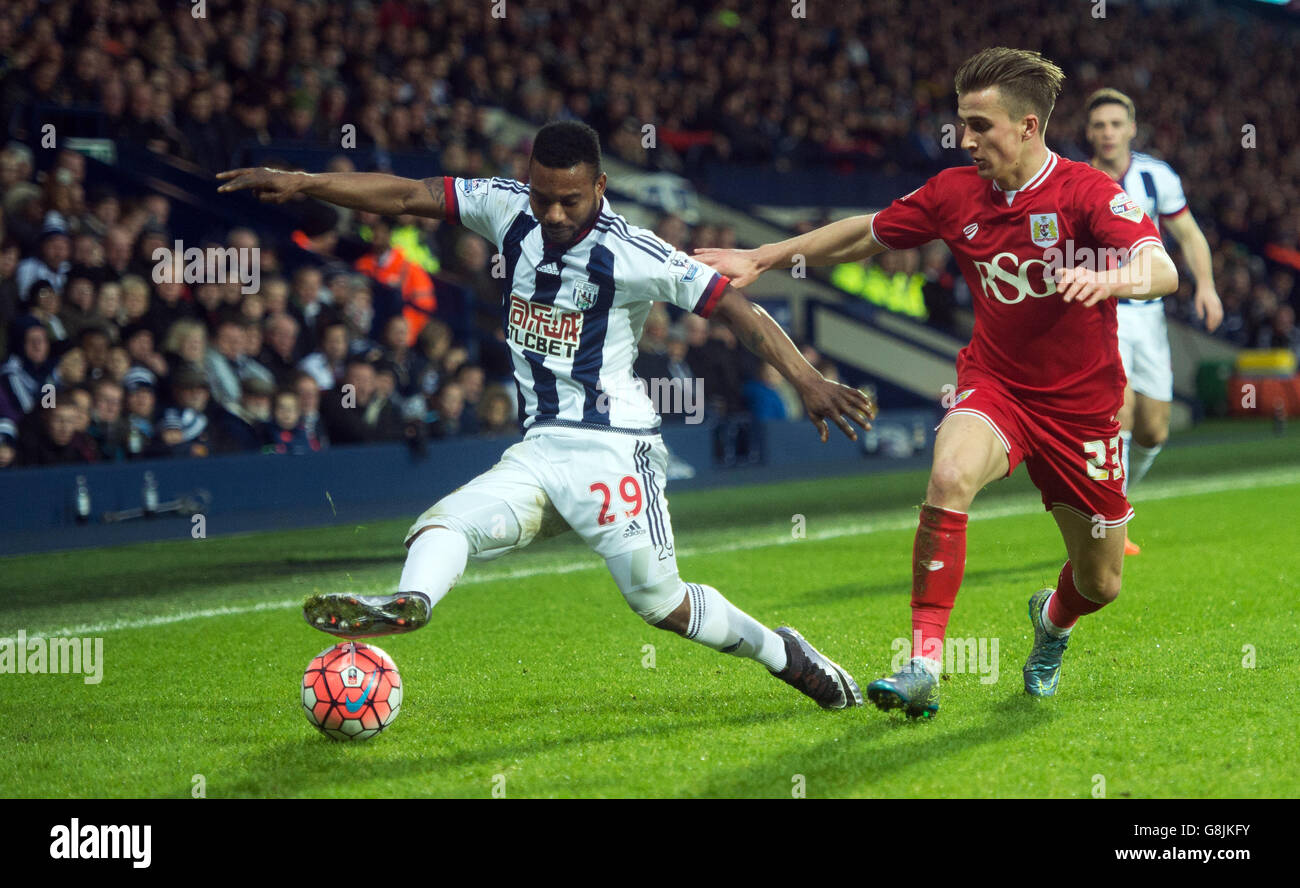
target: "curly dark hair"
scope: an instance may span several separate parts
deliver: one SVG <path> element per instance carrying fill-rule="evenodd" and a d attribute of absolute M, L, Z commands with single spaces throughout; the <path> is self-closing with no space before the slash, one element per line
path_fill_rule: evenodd
<path fill-rule="evenodd" d="M 599 175 L 601 167 L 601 151 L 598 133 L 591 127 L 578 121 L 557 121 L 545 125 L 537 133 L 533 141 L 531 159 L 542 166 L 553 169 L 567 169 L 580 164 L 591 164 L 594 178 Z"/>

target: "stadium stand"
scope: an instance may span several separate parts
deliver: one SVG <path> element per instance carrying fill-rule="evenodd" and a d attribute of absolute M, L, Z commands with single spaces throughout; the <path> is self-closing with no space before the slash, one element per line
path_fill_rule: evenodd
<path fill-rule="evenodd" d="M 1195 358 L 1224 358 L 1243 345 L 1300 351 L 1295 322 L 1300 247 L 1300 119 L 1272 112 L 1291 103 L 1300 30 L 1226 4 L 1185 18 L 1178 2 L 1111 4 L 1103 28 L 1071 32 L 1042 0 L 1001 12 L 947 1 L 924 13 L 899 2 L 835 7 L 822 22 L 795 22 L 784 5 L 565 0 L 494 19 L 485 3 L 210 1 L 199 18 L 190 3 L 14 0 L 0 11 L 0 109 L 10 140 L 0 153 L 0 467 L 250 451 L 293 454 L 354 442 L 407 442 L 513 433 L 514 404 L 486 242 L 431 220 L 383 219 L 308 202 L 278 208 L 214 195 L 212 172 L 244 163 L 316 170 L 387 170 L 403 175 L 526 176 L 529 130 L 551 118 L 583 118 L 602 134 L 620 210 L 682 248 L 752 242 L 884 203 L 965 156 L 943 138 L 953 120 L 952 69 L 969 48 L 994 44 L 1012 15 L 1024 39 L 1064 66 L 1070 79 L 1047 132 L 1056 151 L 1082 159 L 1082 98 L 1099 85 L 1121 85 L 1137 100 L 1140 144 L 1178 168 L 1210 245 L 1227 317 L 1212 343 L 1183 326 L 1173 334 Z M 943 249 L 930 248 L 813 276 L 804 288 L 754 291 L 820 362 L 853 384 L 871 384 L 891 404 L 922 407 L 969 326 L 969 295 Z M 799 417 L 788 397 L 745 353 L 712 347 L 727 335 L 671 313 L 643 346 L 646 368 L 704 375 L 711 423 Z M 259 248 L 259 287 L 158 281 L 154 250 L 179 242 L 204 248 Z M 370 405 L 360 426 L 332 407 L 344 377 L 358 381 Z M 1165 301 L 1171 318 L 1191 321 L 1192 276 L 1183 274 L 1180 292 Z M 1177 370 L 1187 405 L 1197 380 L 1194 362 Z M 1134 28 L 1152 37 L 1137 53 L 1116 37 Z M 58 410 L 41 408 L 48 386 L 65 395 Z M 864 363 L 858 341 L 889 357 Z M 895 356 L 925 370 L 898 374 Z"/>

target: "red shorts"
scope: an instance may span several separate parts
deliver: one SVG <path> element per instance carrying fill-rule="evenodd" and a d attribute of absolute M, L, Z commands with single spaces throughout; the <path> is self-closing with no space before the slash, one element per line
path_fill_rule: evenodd
<path fill-rule="evenodd" d="M 1102 422 L 1085 418 L 1076 422 L 1037 414 L 998 383 L 983 377 L 961 381 L 957 389 L 956 401 L 939 425 L 953 415 L 973 415 L 989 425 L 1007 452 L 1010 476 L 1023 460 L 1047 510 L 1066 507 L 1086 519 L 1112 527 L 1123 526 L 1135 515 L 1125 496 L 1119 423 L 1113 418 Z"/>

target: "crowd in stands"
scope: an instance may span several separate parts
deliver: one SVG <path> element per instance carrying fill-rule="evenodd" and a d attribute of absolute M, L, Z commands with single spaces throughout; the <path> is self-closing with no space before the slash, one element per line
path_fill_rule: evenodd
<path fill-rule="evenodd" d="M 425 220 L 385 220 L 345 211 L 306 212 L 293 242 L 329 260 L 340 240 L 362 241 L 365 256 L 289 270 L 278 267 L 277 249 L 249 228 L 228 231 L 223 244 L 263 249 L 262 288 L 246 295 L 235 285 L 154 283 L 152 249 L 169 243 L 169 201 L 160 194 L 131 198 L 86 186 L 84 159 L 62 150 L 52 168 L 33 157 L 43 108 L 93 111 L 106 135 L 186 159 L 211 172 L 227 167 L 240 145 L 310 144 L 338 149 L 347 123 L 370 156 L 434 149 L 447 174 L 525 177 L 527 148 L 493 136 L 482 111 L 497 106 L 534 123 L 570 116 L 596 125 L 608 152 L 632 163 L 693 175 L 713 162 L 766 164 L 775 170 L 829 165 L 849 175 L 930 171 L 963 158 L 941 144 L 945 125 L 955 122 L 951 86 L 956 64 L 979 47 L 1009 42 L 1039 49 L 1067 69 L 1067 85 L 1048 128 L 1048 144 L 1068 157 L 1085 158 L 1082 101 L 1097 86 L 1117 86 L 1135 98 L 1139 148 L 1167 158 L 1178 172 L 1211 246 L 1226 318 L 1218 334 L 1238 345 L 1300 349 L 1295 323 L 1300 252 L 1300 115 L 1282 113 L 1300 76 L 1300 28 L 1185 4 L 1109 4 L 1102 19 L 1086 3 L 1071 15 L 1049 0 L 1030 0 L 1002 10 L 950 0 L 923 8 L 901 2 L 809 6 L 802 20 L 785 4 L 684 4 L 669 0 L 560 0 L 540 6 L 509 4 L 504 18 L 493 18 L 494 4 L 291 0 L 208 0 L 200 17 L 192 4 L 148 0 L 10 0 L 0 11 L 0 114 L 13 141 L 0 154 L 0 358 L 0 464 L 255 449 L 291 453 L 346 442 L 456 436 L 515 427 L 505 351 L 456 340 L 438 318 L 436 294 L 415 272 L 436 273 L 477 294 L 475 339 L 490 344 L 500 333 L 486 244 Z M 739 352 L 715 367 L 715 410 L 791 411 L 790 394 L 730 343 L 726 330 L 680 318 L 643 343 L 644 358 L 662 372 L 696 371 L 717 348 Z M 942 326 L 963 286 L 941 255 L 923 253 L 900 261 L 898 275 L 920 275 L 931 320 Z M 732 243 L 729 231 L 667 217 L 655 229 L 680 248 Z M 407 310 L 374 331 L 371 287 L 399 280 Z M 1191 321 L 1194 282 L 1187 273 L 1166 310 Z M 334 403 L 346 383 L 362 407 Z M 642 143 L 646 123 L 656 125 L 656 147 Z M 42 401 L 47 384 L 70 395 Z M 342 150 L 329 169 L 353 168 Z"/>
<path fill-rule="evenodd" d="M 421 220 L 351 214 L 335 251 L 359 229 L 367 233 L 359 257 L 349 265 L 308 239 L 323 263 L 282 269 L 279 250 L 245 226 L 227 232 L 221 245 L 260 254 L 260 288 L 246 293 L 240 282 L 184 284 L 159 275 L 154 250 L 170 245 L 171 203 L 159 193 L 131 199 L 101 189 L 85 200 L 85 159 L 73 150 L 58 151 L 51 169 L 37 173 L 30 150 L 15 142 L 0 152 L 0 227 L 0 330 L 0 467 L 250 452 L 292 455 L 344 444 L 506 435 L 517 431 L 518 416 L 498 311 L 500 286 L 490 275 L 487 243 L 462 229 Z M 648 324 L 637 371 L 645 377 L 703 379 L 707 416 L 802 417 L 797 400 L 785 381 L 758 367 L 726 327 L 679 311 L 675 323 L 661 304 Z M 431 248 L 440 279 L 472 293 L 476 343 L 458 341 L 438 313 L 432 279 L 402 296 L 404 309 L 376 322 L 372 294 L 394 263 L 411 263 L 393 242 L 408 226 L 429 223 L 417 240 Z M 689 227 L 667 214 L 656 227 L 660 234 L 695 247 L 734 245 L 734 233 L 722 226 Z M 303 218 L 318 217 L 327 207 L 299 210 Z M 684 421 L 678 410 L 667 421 Z"/>
<path fill-rule="evenodd" d="M 281 269 L 278 251 L 247 227 L 229 231 L 224 246 L 259 251 L 261 287 L 246 293 L 240 282 L 187 284 L 160 280 L 153 250 L 169 244 L 170 201 L 158 193 L 128 200 L 106 191 L 84 198 L 85 159 L 75 151 L 59 151 L 52 168 L 37 174 L 28 148 L 13 143 L 1 152 L 0 325 L 0 467 L 250 451 L 290 455 L 342 444 L 500 435 L 516 431 L 515 400 L 498 372 L 492 377 L 431 307 L 414 303 L 375 324 L 371 296 L 391 248 L 375 249 L 375 233 L 395 223 L 361 215 L 373 239 L 359 260 Z"/>

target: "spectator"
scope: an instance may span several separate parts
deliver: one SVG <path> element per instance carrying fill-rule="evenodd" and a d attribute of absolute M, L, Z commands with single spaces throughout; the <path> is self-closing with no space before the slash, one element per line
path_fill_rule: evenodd
<path fill-rule="evenodd" d="M 213 343 L 207 349 L 204 360 L 204 366 L 212 385 L 213 396 L 224 406 L 229 408 L 240 400 L 241 384 L 251 379 L 256 379 L 273 388 L 275 383 L 273 374 L 255 360 L 249 357 L 245 350 L 248 338 L 246 322 L 236 316 L 227 316 L 218 323 Z"/>
<path fill-rule="evenodd" d="M 134 458 L 147 452 L 155 434 L 155 423 L 157 379 L 152 372 L 142 367 L 132 367 L 124 377 L 122 382 L 125 393 L 126 411 L 126 419 L 128 424 L 127 447 L 128 458 Z"/>
<path fill-rule="evenodd" d="M 418 382 L 418 389 L 429 397 L 436 392 L 441 380 L 441 366 L 444 358 L 452 346 L 453 340 L 451 329 L 445 322 L 432 318 L 417 338 L 417 348 L 423 360 Z"/>
<path fill-rule="evenodd" d="M 309 373 L 323 391 L 336 389 L 345 371 L 349 356 L 348 327 L 341 321 L 335 320 L 327 323 L 320 332 L 320 349 L 305 357 L 298 365 L 298 369 Z"/>
<path fill-rule="evenodd" d="M 69 338 L 75 339 L 81 331 L 87 328 L 101 325 L 104 320 L 99 314 L 96 308 L 95 284 L 85 269 L 74 269 L 68 274 L 60 318 Z"/>
<path fill-rule="evenodd" d="M 496 437 L 517 432 L 516 423 L 513 415 L 514 411 L 513 400 L 503 387 L 493 386 L 485 390 L 479 410 L 479 436 L 484 437 Z"/>
<path fill-rule="evenodd" d="M 97 458 L 95 444 L 84 432 L 77 430 L 81 418 L 73 399 L 60 397 L 56 394 L 54 406 L 38 408 L 32 415 L 33 423 L 27 427 L 20 427 L 18 445 L 20 464 L 26 466 L 51 465 L 94 462 Z"/>
<path fill-rule="evenodd" d="M 84 351 L 78 347 L 73 347 L 65 350 L 59 358 L 47 381 L 57 388 L 70 388 L 80 386 L 86 382 L 88 375 L 88 369 Z"/>
<path fill-rule="evenodd" d="M 326 303 L 328 291 L 323 287 L 321 270 L 313 266 L 302 266 L 295 273 L 293 277 L 292 299 L 289 310 L 299 324 L 302 331 L 306 334 L 309 344 L 314 345 L 320 332 L 316 327 L 317 321 Z"/>
<path fill-rule="evenodd" d="M 408 344 L 410 342 L 408 321 L 403 315 L 394 315 L 384 324 L 382 340 L 380 344 L 383 350 L 383 359 L 390 364 L 394 374 L 397 393 L 403 400 L 417 394 L 422 363 L 416 350 Z"/>
<path fill-rule="evenodd" d="M 129 424 L 123 415 L 124 390 L 120 384 L 108 378 L 102 378 L 94 383 L 91 388 L 92 400 L 89 425 L 87 433 L 97 447 L 99 458 L 105 461 L 118 461 L 126 459 L 128 451 Z"/>
<path fill-rule="evenodd" d="M 173 374 L 181 364 L 202 368 L 207 351 L 207 336 L 206 329 L 201 322 L 187 317 L 175 322 L 168 331 L 163 343 L 163 353 Z"/>
<path fill-rule="evenodd" d="M 96 380 L 107 375 L 111 344 L 111 338 L 106 326 L 95 325 L 83 328 L 76 338 L 79 348 L 85 355 L 87 379 Z"/>
<path fill-rule="evenodd" d="M 47 281 L 57 292 L 62 292 L 70 269 L 70 240 L 62 223 L 50 222 L 42 229 L 37 255 L 24 259 L 19 263 L 16 274 L 16 282 L 19 292 L 27 293 L 37 280 Z"/>
<path fill-rule="evenodd" d="M 261 449 L 267 442 L 267 424 L 271 419 L 271 404 L 275 389 L 271 384 L 257 378 L 248 378 L 241 383 L 239 400 L 228 406 L 217 403 L 208 408 L 208 413 L 213 425 L 213 451 L 218 452 L 249 451 Z"/>
<path fill-rule="evenodd" d="M 104 377 L 115 382 L 121 382 L 123 374 L 131 368 L 131 357 L 122 346 L 111 346 L 108 351 L 108 362 L 104 370 Z"/>
<path fill-rule="evenodd" d="M 404 305 L 402 314 L 408 320 L 408 345 L 414 345 L 419 334 L 437 307 L 433 282 L 426 271 L 410 259 L 402 248 L 392 243 L 391 239 L 394 222 L 391 218 L 363 214 L 363 218 L 371 218 L 371 250 L 356 262 L 356 269 L 381 283 L 396 289 L 401 293 Z"/>
<path fill-rule="evenodd" d="M 692 353 L 688 350 L 688 359 L 703 381 L 703 387 L 706 400 L 706 413 L 720 417 L 745 414 L 746 404 L 743 387 L 747 374 L 737 341 L 729 328 L 724 325 L 714 323 L 709 325 L 709 339 L 706 345 Z"/>
<path fill-rule="evenodd" d="M 165 283 L 156 284 L 155 293 L 157 298 L 151 300 L 149 311 L 144 320 L 152 328 L 156 341 L 163 342 L 163 352 L 167 353 L 166 337 L 179 321 L 193 321 L 198 315 L 192 303 L 185 298 L 185 285 L 181 283 Z"/>
<path fill-rule="evenodd" d="M 647 315 L 639 345 L 639 354 L 638 361 L 642 357 L 648 357 L 661 358 L 667 352 L 667 339 L 670 326 L 670 320 L 666 309 L 662 303 L 653 303 Z"/>
<path fill-rule="evenodd" d="M 152 329 L 145 324 L 137 323 L 123 327 L 121 332 L 123 345 L 132 364 L 148 369 L 154 376 L 165 376 L 169 371 L 167 361 L 154 347 L 154 335 Z"/>
<path fill-rule="evenodd" d="M 479 410 L 485 387 L 485 374 L 481 367 L 471 364 L 466 364 L 461 366 L 455 375 L 455 381 L 461 392 L 462 400 L 462 410 L 459 418 L 460 434 L 473 435 L 479 433 Z"/>
<path fill-rule="evenodd" d="M 400 416 L 392 403 L 377 397 L 376 369 L 362 358 L 354 357 L 347 362 L 341 387 L 321 394 L 321 413 L 329 439 L 332 445 L 398 440 L 404 435 Z"/>
<path fill-rule="evenodd" d="M 780 389 L 781 376 L 770 364 L 763 364 L 760 368 L 758 377 L 744 383 L 744 393 L 747 406 L 754 419 L 761 421 L 787 421 L 793 418 L 798 418 L 799 414 L 792 414 Z"/>
<path fill-rule="evenodd" d="M 119 321 L 122 325 L 137 324 L 143 324 L 147 326 L 150 304 L 150 293 L 148 284 L 138 276 L 126 275 L 120 279 L 120 285 L 122 289 L 122 315 Z"/>
<path fill-rule="evenodd" d="M 460 385 L 454 382 L 449 382 L 443 386 L 434 397 L 434 407 L 435 417 L 429 427 L 430 437 L 437 439 L 456 437 L 462 433 L 461 420 L 464 409 L 464 393 Z"/>
<path fill-rule="evenodd" d="M 272 421 L 267 423 L 265 434 L 270 451 L 279 454 L 289 454 L 298 455 L 323 449 L 321 443 L 303 423 L 300 408 L 299 396 L 294 390 L 282 389 L 275 394 Z"/>
<path fill-rule="evenodd" d="M 48 281 L 41 279 L 33 283 L 28 291 L 28 297 L 26 301 L 32 315 L 45 326 L 54 342 L 65 342 L 68 338 L 68 334 L 59 316 L 62 301 L 57 290 Z"/>
<path fill-rule="evenodd" d="M 259 363 L 271 372 L 279 384 L 285 383 L 297 372 L 298 356 L 297 346 L 299 327 L 298 322 L 287 313 L 279 312 L 268 315 L 264 323 L 264 338 L 265 344 L 259 356 Z"/>
<path fill-rule="evenodd" d="M 41 385 L 51 371 L 51 346 L 49 333 L 35 317 L 27 316 L 16 321 L 9 329 L 9 358 L 0 370 L 0 377 L 8 400 L 24 414 L 30 414 L 39 402 Z"/>
<path fill-rule="evenodd" d="M 299 400 L 299 413 L 301 422 L 309 438 L 320 442 L 321 448 L 329 445 L 328 437 L 320 415 L 321 391 L 314 378 L 308 373 L 299 370 L 292 378 L 291 385 Z"/>

